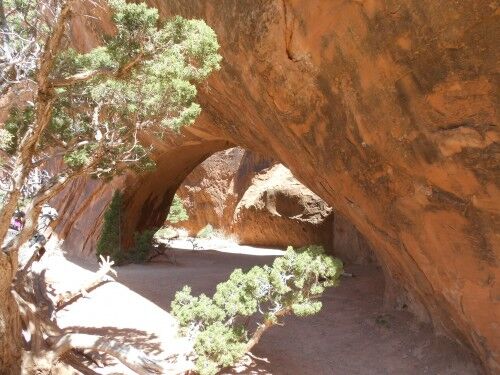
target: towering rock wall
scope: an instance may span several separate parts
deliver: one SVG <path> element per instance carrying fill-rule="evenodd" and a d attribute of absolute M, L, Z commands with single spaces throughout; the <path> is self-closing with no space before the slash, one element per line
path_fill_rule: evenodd
<path fill-rule="evenodd" d="M 288 166 L 296 177 L 354 224 L 370 242 L 396 292 L 389 295 L 407 295 L 405 303 L 431 317 L 436 327 L 473 348 L 492 372 L 500 370 L 499 303 L 499 216 L 498 77 L 500 12 L 497 3 L 489 0 L 438 1 L 432 0 L 330 0 L 150 0 L 165 17 L 175 14 L 205 19 L 218 33 L 224 59 L 222 68 L 199 93 L 203 113 L 196 126 L 157 148 L 158 171 L 146 176 L 129 176 L 124 183 L 127 196 L 127 233 L 161 223 L 173 194 L 184 177 L 205 157 L 233 143 L 272 157 Z M 99 219 L 86 205 L 78 210 L 82 222 Z M 91 237 L 82 225 L 79 238 Z"/>

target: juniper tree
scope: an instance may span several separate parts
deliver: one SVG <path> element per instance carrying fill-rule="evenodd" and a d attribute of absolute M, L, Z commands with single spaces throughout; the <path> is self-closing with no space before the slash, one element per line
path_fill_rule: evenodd
<path fill-rule="evenodd" d="M 175 194 L 171 204 L 170 206 L 170 210 L 166 220 L 171 223 L 175 224 L 188 220 L 189 217 L 182 200 L 177 194 Z"/>
<path fill-rule="evenodd" d="M 96 247 L 96 255 L 99 259 L 100 256 L 110 256 L 115 262 L 119 262 L 121 259 L 121 240 L 120 236 L 121 224 L 121 214 L 123 203 L 123 195 L 120 191 L 116 191 L 113 195 L 110 203 L 105 211 L 100 235 Z"/>
<path fill-rule="evenodd" d="M 233 365 L 256 345 L 266 330 L 280 323 L 280 319 L 286 315 L 309 316 L 318 313 L 323 305 L 319 299 L 326 288 L 337 285 L 343 267 L 341 261 L 325 254 L 322 246 L 310 246 L 295 250 L 290 246 L 283 256 L 276 259 L 271 266 L 256 266 L 247 272 L 237 269 L 231 274 L 228 280 L 218 285 L 212 298 L 205 295 L 192 296 L 190 287 L 186 286 L 176 294 L 171 306 L 173 315 L 179 320 L 180 333 L 193 339 L 196 369 L 201 375 L 212 375 L 217 373 L 220 368 Z M 258 320 L 257 328 L 251 332 L 249 326 L 250 318 L 256 316 Z"/>
<path fill-rule="evenodd" d="M 0 91 L 2 96 L 13 98 L 10 116 L 0 131 L 0 144 L 5 153 L 3 186 L 6 190 L 0 217 L 0 238 L 5 239 L 9 224 L 30 174 L 51 158 L 58 156 L 64 161 L 64 167 L 38 189 L 34 197 L 36 205 L 27 213 L 30 219 L 19 237 L 20 245 L 33 234 L 33 218 L 37 217 L 40 205 L 61 191 L 72 178 L 85 174 L 101 178 L 111 178 L 129 168 L 145 171 L 154 165 L 150 158 L 151 149 L 141 143 L 141 136 L 145 130 L 160 137 L 168 129 L 177 129 L 193 122 L 200 112 L 200 106 L 195 102 L 196 84 L 206 79 L 211 72 L 219 67 L 220 58 L 215 32 L 202 21 L 177 17 L 164 21 L 160 20 L 157 11 L 142 4 L 128 4 L 123 0 L 109 0 L 107 4 L 86 0 L 81 0 L 78 9 L 102 7 L 97 13 L 110 12 L 116 29 L 109 35 L 103 35 L 98 47 L 84 53 L 72 48 L 68 26 L 76 15 L 76 0 L 0 0 Z M 0 372 L 16 373 L 19 360 L 21 334 L 15 306 L 10 295 L 11 285 L 16 276 L 18 243 L 8 253 L 0 252 Z M 30 304 L 24 301 L 17 293 L 18 304 Z M 16 286 L 24 280 L 18 277 Z"/>

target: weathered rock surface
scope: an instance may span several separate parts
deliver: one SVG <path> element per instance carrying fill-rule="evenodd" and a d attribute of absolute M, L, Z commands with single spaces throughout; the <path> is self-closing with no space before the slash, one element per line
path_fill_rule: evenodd
<path fill-rule="evenodd" d="M 190 219 L 178 225 L 188 230 L 191 235 L 196 235 L 205 225 L 210 224 L 230 234 L 233 221 L 234 211 L 241 197 L 250 185 L 255 175 L 276 162 L 238 147 L 223 151 L 217 152 L 196 167 L 186 178 L 182 183 L 177 192 L 182 198 Z"/>
<path fill-rule="evenodd" d="M 239 239 L 240 243 L 264 246 L 302 246 L 310 244 L 321 244 L 328 248 L 331 244 L 331 219 L 332 209 L 320 198 L 295 179 L 289 170 L 281 164 L 278 164 L 252 178 L 252 183 L 242 196 L 235 208 L 233 218 L 232 231 Z"/>
<path fill-rule="evenodd" d="M 336 211 L 332 216 L 332 242 L 331 246 L 335 255 L 341 259 L 345 264 L 368 264 L 377 263 L 377 260 L 373 250 L 368 242 L 356 228 L 344 217 Z"/>
<path fill-rule="evenodd" d="M 134 231 L 163 223 L 169 202 L 182 179 L 208 155 L 236 144 L 266 155 L 287 165 L 296 177 L 354 224 L 374 248 L 386 274 L 413 309 L 427 312 L 437 328 L 473 348 L 492 373 L 500 371 L 500 345 L 499 230 L 500 201 L 499 186 L 498 77 L 500 12 L 497 3 L 487 0 L 440 1 L 428 0 L 383 1 L 257 0 L 164 0 L 148 2 L 159 7 L 163 16 L 175 14 L 204 18 L 218 33 L 224 58 L 223 67 L 202 90 L 200 98 L 204 111 L 196 126 L 180 135 L 157 146 L 158 170 L 150 175 L 123 179 L 127 199 L 125 232 L 129 237 Z M 66 201 L 85 195 L 78 206 L 64 214 L 80 230 L 70 243 L 90 249 L 95 233 L 90 230 L 98 222 L 102 204 L 93 211 L 92 204 L 101 199 L 94 189 L 74 186 Z M 83 29 L 76 35 L 84 47 L 88 38 Z"/>
<path fill-rule="evenodd" d="M 284 247 L 289 245 L 300 246 L 311 244 L 321 244 L 330 249 L 332 241 L 332 209 L 320 198 L 295 179 L 289 170 L 282 165 L 240 148 L 235 148 L 216 153 L 196 167 L 179 188 L 178 193 L 182 198 L 190 219 L 177 225 L 187 229 L 193 236 L 208 223 L 232 236 L 241 244 Z"/>

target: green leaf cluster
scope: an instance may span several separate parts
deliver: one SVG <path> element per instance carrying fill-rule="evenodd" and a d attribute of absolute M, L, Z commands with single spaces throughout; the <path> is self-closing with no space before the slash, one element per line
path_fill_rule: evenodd
<path fill-rule="evenodd" d="M 81 53 L 70 47 L 58 51 L 55 63 L 49 78 L 54 87 L 50 94 L 54 96 L 51 120 L 39 143 L 67 150 L 64 160 L 69 168 L 75 170 L 91 165 L 95 177 L 110 178 L 131 167 L 139 172 L 151 170 L 155 165 L 150 157 L 151 148 L 141 143 L 141 134 L 146 130 L 152 134 L 161 137 L 169 130 L 177 131 L 183 126 L 192 124 L 200 113 L 201 107 L 196 102 L 197 86 L 205 81 L 212 72 L 220 68 L 219 46 L 215 32 L 202 20 L 190 20 L 180 17 L 161 20 L 157 9 L 149 7 L 145 4 L 130 3 L 123 0 L 108 0 L 116 30 L 112 35 L 103 35 L 100 45 L 86 53 Z M 17 47 L 13 39 L 10 47 L 14 50 L 23 48 L 22 40 L 32 38 L 42 50 L 51 26 L 50 22 L 44 22 L 40 15 L 46 12 L 36 0 L 4 0 L 8 28 L 22 37 Z M 12 153 L 17 149 L 18 141 L 29 125 L 34 123 L 35 104 L 29 105 L 28 111 L 15 109 L 6 124 L 6 132 L 0 133 L 0 147 Z M 38 64 L 33 63 L 25 69 L 32 69 L 31 76 L 35 75 Z M 67 39 L 62 45 L 67 46 L 71 45 Z M 77 77 L 89 77 L 81 81 Z"/>
<path fill-rule="evenodd" d="M 195 85 L 205 80 L 212 71 L 218 69 L 221 58 L 218 52 L 219 46 L 214 31 L 201 20 L 188 20 L 181 17 L 175 17 L 163 23 L 159 20 L 158 11 L 143 4 L 130 4 L 120 0 L 114 0 L 109 2 L 114 10 L 113 19 L 117 27 L 116 35 L 105 38 L 104 45 L 82 55 L 69 48 L 59 55 L 55 76 L 64 76 L 98 70 L 124 72 L 115 76 L 99 76 L 84 84 L 60 90 L 51 130 L 56 131 L 61 139 L 78 137 L 92 140 L 96 125 L 89 111 L 98 107 L 100 114 L 99 122 L 104 131 L 118 133 L 124 141 L 108 150 L 100 168 L 109 173 L 116 173 L 121 155 L 132 148 L 132 155 L 127 158 L 141 161 L 147 157 L 147 150 L 133 142 L 137 130 L 151 129 L 160 137 L 166 128 L 176 130 L 193 123 L 202 109 L 195 101 L 197 90 Z M 147 159 L 147 163 L 139 166 L 138 170 L 147 170 L 153 166 L 151 159 Z M 79 107 L 83 111 L 74 111 Z"/>
<path fill-rule="evenodd" d="M 313 245 L 298 249 L 288 248 L 284 255 L 276 259 L 271 266 L 255 266 L 247 272 L 237 269 L 231 274 L 228 280 L 218 285 L 212 299 L 203 294 L 196 297 L 191 295 L 191 289 L 187 286 L 177 293 L 171 306 L 173 315 L 178 319 L 182 334 L 189 335 L 194 331 L 196 335 L 195 346 L 197 371 L 203 375 L 215 374 L 221 367 L 232 365 L 245 354 L 249 337 L 248 327 L 244 324 L 249 318 L 259 313 L 264 324 L 275 325 L 280 317 L 289 314 L 300 316 L 313 315 L 320 311 L 322 305 L 318 300 L 326 288 L 337 285 L 343 266 L 341 261 L 325 254 L 322 247 Z"/>
<path fill-rule="evenodd" d="M 14 154 L 18 147 L 20 141 L 27 131 L 29 126 L 34 120 L 35 113 L 33 105 L 29 105 L 23 109 L 20 109 L 15 107 L 10 110 L 9 115 L 5 123 L 1 134 L 2 140 L 0 146 L 1 149 L 11 155 Z"/>
<path fill-rule="evenodd" d="M 188 220 L 189 218 L 188 214 L 184 206 L 182 199 L 176 194 L 175 194 L 171 204 L 169 213 L 166 220 L 167 221 L 173 224 L 174 224 Z"/>
<path fill-rule="evenodd" d="M 134 235 L 134 247 L 126 251 L 125 255 L 127 259 L 135 263 L 144 263 L 148 261 L 150 253 L 152 248 L 154 235 L 155 235 L 156 229 L 150 230 L 145 230 L 141 232 L 136 232 Z"/>
<path fill-rule="evenodd" d="M 113 10 L 113 19 L 117 28 L 116 35 L 104 37 L 104 44 L 85 54 L 79 54 L 73 48 L 60 53 L 54 76 L 61 77 L 100 69 L 112 71 L 122 69 L 124 76 L 112 77 L 101 76 L 76 88 L 61 90 L 58 105 L 67 114 L 76 97 L 83 106 L 100 102 L 106 109 L 107 117 L 112 120 L 114 126 L 126 126 L 131 119 L 142 124 L 152 119 L 156 124 L 177 130 L 184 125 L 193 123 L 200 112 L 200 106 L 194 102 L 197 91 L 195 84 L 204 81 L 212 71 L 219 69 L 221 57 L 218 53 L 219 47 L 215 33 L 203 20 L 188 20 L 178 16 L 164 22 L 159 21 L 158 11 L 143 4 L 126 3 L 122 0 L 113 0 L 109 2 Z M 83 123 L 76 126 L 83 131 L 90 120 L 83 117 L 72 121 L 65 121 L 68 127 L 75 126 L 74 122 Z M 135 61 L 137 61 L 127 73 L 125 67 Z"/>
<path fill-rule="evenodd" d="M 104 214 L 104 219 L 96 249 L 96 254 L 98 261 L 100 255 L 105 257 L 108 256 L 118 264 L 122 259 L 121 242 L 121 214 L 123 203 L 123 193 L 116 190 L 109 205 Z"/>
<path fill-rule="evenodd" d="M 64 155 L 64 162 L 70 167 L 75 170 L 79 169 L 86 165 L 89 161 L 90 157 L 90 151 L 91 153 L 90 147 L 81 147 L 83 148 L 78 148 Z"/>

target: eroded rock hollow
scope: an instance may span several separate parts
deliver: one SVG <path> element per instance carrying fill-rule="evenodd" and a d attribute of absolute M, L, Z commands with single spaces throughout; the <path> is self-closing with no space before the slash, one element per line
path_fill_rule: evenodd
<path fill-rule="evenodd" d="M 237 147 L 216 153 L 194 169 L 186 178 L 177 192 L 182 200 L 188 215 L 189 219 L 175 225 L 187 229 L 190 235 L 195 235 L 207 225 L 211 225 L 239 243 L 254 246 L 268 246 L 285 248 L 290 245 L 297 247 L 319 243 L 330 250 L 332 243 L 333 210 L 319 197 L 297 181 L 288 169 L 283 165 L 252 152 Z"/>
<path fill-rule="evenodd" d="M 498 100 L 498 61 L 499 11 L 495 2 L 479 0 L 449 1 L 419 0 L 390 1 L 257 0 L 151 0 L 164 17 L 176 14 L 204 19 L 217 31 L 224 59 L 222 69 L 202 88 L 199 97 L 204 112 L 194 127 L 162 141 L 144 138 L 156 145 L 157 170 L 146 176 L 126 176 L 107 187 L 81 180 L 71 186 L 69 194 L 57 203 L 65 210 L 59 230 L 71 251 L 92 251 L 104 207 L 114 188 L 123 188 L 127 196 L 125 235 L 163 223 L 174 192 L 189 172 L 210 154 L 237 144 L 285 164 L 299 180 L 355 225 L 375 250 L 392 288 L 388 288 L 388 301 L 399 306 L 408 306 L 424 318 L 431 318 L 437 330 L 446 333 L 473 349 L 492 372 L 500 370 L 500 362 L 498 262 L 499 249 Z M 81 48 L 89 47 L 92 32 L 82 23 L 75 34 Z"/>

